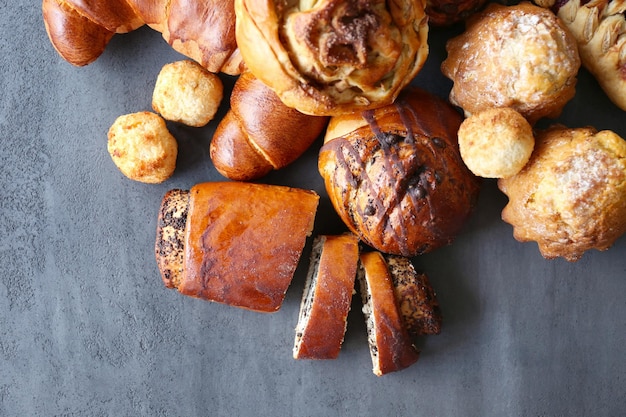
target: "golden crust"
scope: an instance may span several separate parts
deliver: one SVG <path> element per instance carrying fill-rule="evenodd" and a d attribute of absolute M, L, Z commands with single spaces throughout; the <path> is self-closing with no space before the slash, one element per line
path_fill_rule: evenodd
<path fill-rule="evenodd" d="M 305 2 L 235 0 L 236 24 L 236 39 L 247 68 L 258 78 L 272 88 L 286 105 L 306 114 L 317 115 L 331 115 L 374 108 L 391 103 L 422 67 L 428 54 L 427 36 L 428 27 L 422 1 L 403 0 L 395 2 L 347 0 L 321 0 L 310 6 Z"/>
<path fill-rule="evenodd" d="M 576 261 L 589 249 L 605 250 L 609 248 L 617 238 L 626 232 L 626 141 L 611 131 L 597 131 L 592 128 L 569 129 L 561 126 L 555 126 L 537 134 L 535 150 L 529 162 L 521 172 L 511 178 L 498 180 L 499 187 L 509 198 L 509 202 L 502 212 L 502 219 L 514 226 L 514 237 L 520 241 L 536 241 L 543 256 L 547 258 L 563 257 L 569 261 Z"/>
<path fill-rule="evenodd" d="M 512 107 L 528 119 L 531 124 L 544 117 L 554 118 L 560 114 L 564 106 L 574 95 L 580 60 L 575 39 L 556 16 L 549 10 L 524 2 L 514 6 L 505 6 L 494 3 L 468 20 L 465 32 L 447 42 L 448 57 L 441 64 L 442 73 L 454 82 L 449 101 L 463 108 L 467 116 L 490 107 Z"/>
<path fill-rule="evenodd" d="M 532 128 L 526 119 L 514 109 L 504 107 L 502 108 L 490 108 L 472 115 L 463 121 L 458 132 L 459 146 L 462 158 L 470 170 L 476 175 L 487 178 L 500 178 L 512 176 L 520 171 L 529 159 L 534 147 L 534 138 Z"/>
<path fill-rule="evenodd" d="M 219 107 L 223 97 L 223 85 L 221 79 L 215 74 L 208 71 L 198 63 L 188 60 L 183 60 L 164 65 L 158 75 L 155 85 L 152 98 L 152 108 L 167 120 L 179 122 L 189 126 L 198 127 L 204 126 L 213 119 Z"/>
<path fill-rule="evenodd" d="M 130 179 L 146 183 L 160 183 L 170 178 L 175 169 L 178 150 L 177 141 L 169 132 L 164 120 L 157 114 L 149 112 L 139 112 L 121 116 L 117 118 L 108 131 L 108 151 L 112 159 L 121 172 Z"/>
<path fill-rule="evenodd" d="M 314 191 L 271 185 L 240 182 L 197 183 L 190 191 L 184 246 L 184 274 L 177 288 L 181 294 L 261 312 L 273 312 L 279 309 L 292 279 L 306 241 L 313 228 L 319 197 Z"/>
<path fill-rule="evenodd" d="M 611 101 L 623 110 L 626 110 L 626 15 L 626 1 L 597 0 L 586 2 L 578 0 L 569 0 L 559 7 L 557 14 L 577 40 L 582 63 L 594 76 Z"/>

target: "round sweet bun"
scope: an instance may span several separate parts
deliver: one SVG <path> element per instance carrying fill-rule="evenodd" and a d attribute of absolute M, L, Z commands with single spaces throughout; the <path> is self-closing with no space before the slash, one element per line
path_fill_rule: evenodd
<path fill-rule="evenodd" d="M 458 138 L 461 155 L 465 163 L 474 174 L 486 178 L 502 178 L 511 176 L 519 172 L 528 161 L 532 153 L 535 141 L 532 128 L 526 119 L 516 110 L 509 108 L 491 108 L 475 114 L 464 120 L 458 131 Z"/>
<path fill-rule="evenodd" d="M 116 119 L 108 131 L 108 151 L 113 161 L 123 174 L 133 180 L 146 183 L 160 183 L 171 177 L 175 169 L 178 149 L 177 142 L 168 130 L 164 120 L 157 114 L 150 112 L 139 112 L 120 116 Z"/>
<path fill-rule="evenodd" d="M 167 120 L 178 122 L 193 127 L 200 127 L 204 126 L 213 119 L 219 107 L 223 97 L 223 85 L 221 79 L 215 74 L 210 72 L 194 61 L 188 60 L 183 60 L 164 65 L 158 75 L 153 92 L 152 103 L 152 108 Z"/>
<path fill-rule="evenodd" d="M 467 116 L 490 107 L 510 107 L 521 113 L 532 124 L 543 117 L 554 118 L 560 115 L 565 104 L 574 96 L 578 71 L 581 64 L 576 41 L 564 25 L 551 11 L 526 2 L 513 6 L 505 6 L 495 3 L 489 4 L 487 8 L 468 19 L 465 32 L 449 40 L 446 46 L 448 55 L 441 65 L 442 73 L 454 82 L 449 98 L 452 103 L 461 107 Z"/>
<path fill-rule="evenodd" d="M 348 1 L 324 0 L 314 2 L 277 0 L 271 1 L 235 0 L 237 44 L 247 68 L 274 91 L 286 105 L 309 115 L 332 115 L 375 108 L 392 103 L 403 87 L 409 84 L 422 67 L 428 55 L 428 26 L 423 2 L 408 0 L 389 2 L 378 0 L 365 2 L 352 0 Z"/>
<path fill-rule="evenodd" d="M 451 243 L 469 217 L 477 200 L 480 182 L 463 163 L 458 149 L 457 131 L 462 121 L 460 113 L 445 100 L 418 88 L 406 88 L 393 105 L 358 114 L 350 114 L 332 117 L 318 158 L 318 168 L 333 206 L 348 228 L 367 244 L 384 253 L 406 256 L 419 255 Z"/>
<path fill-rule="evenodd" d="M 515 239 L 524 242 L 537 241 L 541 254 L 546 258 L 562 257 L 569 261 L 576 261 L 589 249 L 606 250 L 626 231 L 626 141 L 613 132 L 605 130 L 599 132 L 592 128 L 580 128 L 572 129 L 561 126 L 554 126 L 536 134 L 535 149 L 528 164 L 515 176 L 497 181 L 500 189 L 510 198 L 502 213 L 502 219 L 512 225 Z"/>

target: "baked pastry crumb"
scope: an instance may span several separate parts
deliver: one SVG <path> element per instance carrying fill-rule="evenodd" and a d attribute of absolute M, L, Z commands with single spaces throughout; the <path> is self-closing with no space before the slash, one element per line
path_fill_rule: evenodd
<path fill-rule="evenodd" d="M 516 110 L 509 108 L 489 108 L 473 115 L 463 121 L 458 132 L 458 138 L 461 156 L 467 166 L 475 175 L 487 178 L 502 178 L 511 176 L 519 172 L 528 161 L 534 148 L 534 138 L 532 128 L 526 119 Z"/>
<path fill-rule="evenodd" d="M 108 151 L 115 164 L 125 176 L 133 180 L 146 183 L 160 183 L 170 178 L 175 169 L 178 150 L 177 141 L 168 130 L 165 121 L 157 114 L 145 111 L 119 116 L 113 123 L 108 132 Z"/>
<path fill-rule="evenodd" d="M 194 61 L 188 60 L 183 60 L 164 65 L 157 78 L 153 92 L 152 103 L 153 109 L 167 120 L 178 122 L 193 127 L 202 127 L 209 123 L 214 117 L 221 103 L 223 96 L 223 84 L 219 76 L 210 72 Z"/>
<path fill-rule="evenodd" d="M 528 164 L 515 176 L 497 181 L 499 188 L 510 198 L 502 213 L 502 219 L 512 225 L 515 238 L 521 242 L 536 241 L 543 256 L 548 259 L 562 257 L 569 261 L 576 261 L 589 249 L 606 250 L 626 231 L 626 141 L 610 130 L 598 131 L 590 127 L 572 129 L 557 125 L 543 131 L 537 132 L 535 149 Z"/>

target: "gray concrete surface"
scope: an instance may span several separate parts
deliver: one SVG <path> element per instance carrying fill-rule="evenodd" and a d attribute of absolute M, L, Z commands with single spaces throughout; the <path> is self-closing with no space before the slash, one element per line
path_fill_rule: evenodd
<path fill-rule="evenodd" d="M 120 114 L 149 109 L 152 86 L 161 65 L 181 58 L 150 28 L 115 37 L 100 60 L 84 68 L 74 68 L 59 58 L 46 38 L 38 2 L 2 2 L 0 46 L 0 263 L 4 272 L 0 274 L 0 416 L 434 416 L 619 416 L 626 412 L 626 241 L 623 237 L 607 252 L 592 252 L 576 263 L 542 259 L 535 245 L 515 242 L 511 228 L 499 219 L 506 200 L 492 181 L 485 181 L 477 212 L 454 245 L 416 259 L 414 264 L 429 273 L 439 296 L 445 319 L 442 335 L 424 339 L 419 363 L 402 372 L 378 378 L 372 374 L 363 321 L 356 303 L 351 313 L 344 347 L 338 360 L 323 362 L 296 362 L 290 357 L 306 262 L 300 267 L 279 313 L 264 315 L 184 297 L 162 286 L 153 256 L 157 208 L 166 190 L 220 179 L 207 156 L 213 125 L 200 129 L 171 126 L 182 148 L 176 175 L 162 185 L 145 185 L 128 180 L 115 168 L 106 150 L 106 130 Z M 613 107 L 587 73 L 582 70 L 577 94 L 559 121 L 573 127 L 587 125 L 612 129 L 626 138 L 625 113 Z M 315 189 L 323 195 L 315 233 L 330 233 L 344 231 L 324 193 L 313 149 L 294 165 L 263 181 Z M 438 72 L 447 33 L 431 33 L 431 56 L 415 83 L 445 97 L 451 85 Z"/>

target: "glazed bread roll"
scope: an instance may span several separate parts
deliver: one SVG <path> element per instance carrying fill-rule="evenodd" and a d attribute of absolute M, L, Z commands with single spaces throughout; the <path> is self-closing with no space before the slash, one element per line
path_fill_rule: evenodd
<path fill-rule="evenodd" d="M 98 1 L 72 0 L 42 0 L 42 8 L 44 24 L 49 38 L 53 46 L 62 58 L 75 66 L 84 66 L 94 61 L 102 54 L 113 35 L 117 33 L 124 33 L 137 29 L 145 24 L 162 33 L 163 37 L 175 50 L 199 63 L 211 72 L 223 72 L 230 75 L 237 75 L 242 72 L 245 66 L 237 47 L 235 36 L 235 17 L 233 0 L 120 0 Z"/>
<path fill-rule="evenodd" d="M 457 132 L 463 117 L 446 101 L 421 89 L 408 88 L 394 104 L 376 110 L 332 117 L 326 132 L 325 142 L 319 153 L 318 168 L 325 182 L 325 186 L 334 208 L 351 231 L 367 244 L 382 252 L 406 256 L 415 256 L 450 243 L 469 217 L 477 199 L 480 182 L 466 167 L 460 157 L 457 139 Z"/>
<path fill-rule="evenodd" d="M 575 39 L 555 15 L 550 11 L 526 2 L 512 6 L 490 3 L 484 11 L 474 14 L 468 21 L 464 32 L 448 41 L 446 47 L 448 55 L 441 65 L 442 73 L 454 82 L 449 98 L 452 103 L 462 108 L 467 116 L 492 107 L 509 107 L 519 112 L 532 124 L 544 117 L 554 118 L 560 115 L 565 104 L 574 97 L 580 60 Z"/>
<path fill-rule="evenodd" d="M 297 324 L 293 353 L 294 359 L 335 359 L 339 354 L 346 330 L 348 314 L 350 310 L 359 258 L 359 240 L 352 234 L 344 234 L 339 236 L 326 235 L 318 236 L 314 242 Z"/>
<path fill-rule="evenodd" d="M 419 360 L 419 352 L 414 345 L 410 336 L 406 329 L 402 315 L 396 299 L 392 278 L 382 253 L 374 251 L 360 254 L 360 266 L 357 276 L 363 304 L 363 312 L 365 317 L 368 336 L 368 341 L 374 374 L 378 376 L 405 369 Z"/>
<path fill-rule="evenodd" d="M 513 226 L 514 237 L 521 242 L 536 241 L 541 253 L 547 259 L 562 257 L 569 261 L 576 261 L 587 251 L 592 249 L 607 250 L 626 230 L 626 141 L 612 131 L 597 131 L 592 127 L 571 129 L 558 125 L 537 133 L 535 149 L 528 164 L 517 175 L 498 181 L 499 188 L 508 196 L 509 200 L 502 213 L 502 219 Z"/>
<path fill-rule="evenodd" d="M 233 180 L 246 181 L 260 178 L 272 171 L 285 167 L 294 161 L 305 152 L 320 135 L 328 122 L 328 117 L 306 115 L 283 104 L 276 94 L 247 70 L 235 82 L 230 98 L 230 108 L 216 129 L 210 145 L 210 156 L 215 167 L 222 175 Z"/>
<path fill-rule="evenodd" d="M 310 115 L 330 115 L 373 108 L 391 103 L 422 67 L 428 54 L 427 36 L 428 29 L 423 0 L 400 0 L 395 2 L 346 0 L 323 0 L 315 2 L 276 0 L 267 1 L 235 0 L 237 43 L 247 68 L 274 91 L 286 105 Z"/>
<path fill-rule="evenodd" d="M 155 250 L 155 256 L 165 287 L 177 289 L 181 294 L 261 312 L 273 312 L 279 309 L 297 266 L 307 238 L 312 231 L 319 198 L 315 192 L 287 187 L 236 182 L 197 184 L 189 190 L 172 190 L 164 196 L 159 212 Z"/>

